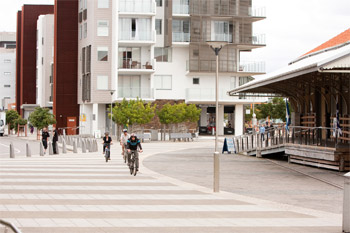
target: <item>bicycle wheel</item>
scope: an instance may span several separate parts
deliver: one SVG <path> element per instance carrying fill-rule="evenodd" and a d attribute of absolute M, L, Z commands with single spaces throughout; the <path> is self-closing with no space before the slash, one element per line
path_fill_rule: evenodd
<path fill-rule="evenodd" d="M 137 162 L 138 158 L 135 158 L 134 161 L 134 176 L 136 176 L 138 169 L 138 160 Z"/>
<path fill-rule="evenodd" d="M 109 156 L 109 151 L 106 150 L 105 153 L 105 158 L 106 162 L 108 162 Z"/>
<path fill-rule="evenodd" d="M 126 163 L 127 158 L 127 154 L 126 150 L 123 154 L 124 163 Z"/>
<path fill-rule="evenodd" d="M 133 173 L 134 167 L 133 154 L 131 154 L 131 157 L 129 163 L 130 174 L 132 175 Z"/>

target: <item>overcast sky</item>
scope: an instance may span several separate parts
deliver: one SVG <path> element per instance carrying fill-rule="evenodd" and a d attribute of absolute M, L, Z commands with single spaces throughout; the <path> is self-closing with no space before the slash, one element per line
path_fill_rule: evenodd
<path fill-rule="evenodd" d="M 267 19 L 254 24 L 254 33 L 266 35 L 266 40 L 267 44 L 266 48 L 256 49 L 252 53 L 243 55 L 241 60 L 256 61 L 265 61 L 267 72 L 273 71 L 286 65 L 292 60 L 314 48 L 349 28 L 350 28 L 350 0 L 253 0 L 253 4 L 258 7 L 265 7 L 266 11 Z M 0 31 L 16 31 L 16 12 L 20 9 L 23 4 L 53 4 L 54 0 L 1 0 L 0 4 Z"/>

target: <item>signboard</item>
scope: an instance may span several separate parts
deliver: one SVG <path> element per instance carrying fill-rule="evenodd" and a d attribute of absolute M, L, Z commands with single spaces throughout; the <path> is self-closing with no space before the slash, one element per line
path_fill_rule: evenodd
<path fill-rule="evenodd" d="M 250 109 L 246 109 L 246 114 L 250 114 Z"/>
<path fill-rule="evenodd" d="M 222 153 L 226 152 L 231 153 L 236 153 L 235 147 L 234 143 L 233 138 L 225 138 L 223 148 Z"/>
<path fill-rule="evenodd" d="M 82 122 L 86 122 L 86 115 L 85 114 L 81 114 L 80 117 L 80 121 Z"/>

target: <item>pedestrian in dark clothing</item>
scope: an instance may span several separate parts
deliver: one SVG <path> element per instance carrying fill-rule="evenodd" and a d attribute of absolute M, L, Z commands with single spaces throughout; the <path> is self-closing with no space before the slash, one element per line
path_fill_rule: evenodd
<path fill-rule="evenodd" d="M 44 154 L 46 154 L 47 145 L 48 139 L 50 136 L 47 130 L 47 128 L 43 128 L 42 135 L 42 141 L 44 149 Z"/>
<path fill-rule="evenodd" d="M 58 135 L 58 131 L 54 126 L 53 128 L 53 137 L 52 141 L 53 151 L 54 154 L 57 154 L 57 149 L 56 145 L 57 147 Z"/>

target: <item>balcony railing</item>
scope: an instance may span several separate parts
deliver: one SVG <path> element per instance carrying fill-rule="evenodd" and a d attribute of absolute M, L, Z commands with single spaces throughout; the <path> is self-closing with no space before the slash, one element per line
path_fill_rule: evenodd
<path fill-rule="evenodd" d="M 261 45 L 265 45 L 266 43 L 266 39 L 265 34 L 261 34 L 259 35 L 255 35 L 247 37 L 244 37 L 240 38 L 240 43 L 245 44 Z"/>
<path fill-rule="evenodd" d="M 265 7 L 255 8 L 250 7 L 248 10 L 248 12 L 249 16 L 258 17 L 266 17 L 266 9 Z"/>
<path fill-rule="evenodd" d="M 155 36 L 154 38 L 155 33 L 154 30 L 149 29 L 149 30 L 141 32 L 131 31 L 123 31 L 119 32 L 119 40 L 122 41 L 154 41 Z"/>
<path fill-rule="evenodd" d="M 266 73 L 265 62 L 246 61 L 240 61 L 240 63 L 238 71 L 241 72 L 258 73 Z"/>
<path fill-rule="evenodd" d="M 155 13 L 155 4 L 153 1 L 149 0 L 119 0 L 119 12 L 124 13 Z"/>
<path fill-rule="evenodd" d="M 181 4 L 173 4 L 173 14 L 189 14 L 189 5 Z"/>
<path fill-rule="evenodd" d="M 120 59 L 118 65 L 119 63 L 118 68 L 121 69 L 154 69 L 153 64 L 153 62 L 149 62 L 142 63 L 139 61 L 129 59 L 127 60 Z"/>
<path fill-rule="evenodd" d="M 189 101 L 196 101 L 194 100 L 203 101 L 215 101 L 215 88 L 187 88 L 186 91 L 186 100 Z M 230 90 L 226 89 L 219 89 L 219 100 L 223 101 L 226 100 L 231 100 L 238 99 L 237 97 L 233 97 L 228 95 L 227 92 Z"/>
<path fill-rule="evenodd" d="M 211 40 L 214 41 L 225 41 L 231 43 L 233 42 L 232 38 L 232 34 L 215 34 L 211 36 Z"/>
<path fill-rule="evenodd" d="M 178 32 L 173 32 L 172 34 L 172 38 L 173 42 L 190 42 L 190 33 Z"/>
<path fill-rule="evenodd" d="M 151 88 L 132 87 L 119 87 L 118 90 L 118 98 L 121 99 L 125 98 L 130 99 L 128 98 L 135 99 L 133 98 L 150 99 L 154 99 L 154 90 Z"/>
<path fill-rule="evenodd" d="M 188 61 L 187 62 L 187 71 L 194 72 L 216 72 L 216 61 L 214 60 L 190 60 Z M 221 60 L 223 61 L 219 61 L 219 72 L 236 72 L 236 61 L 230 60 Z"/>

